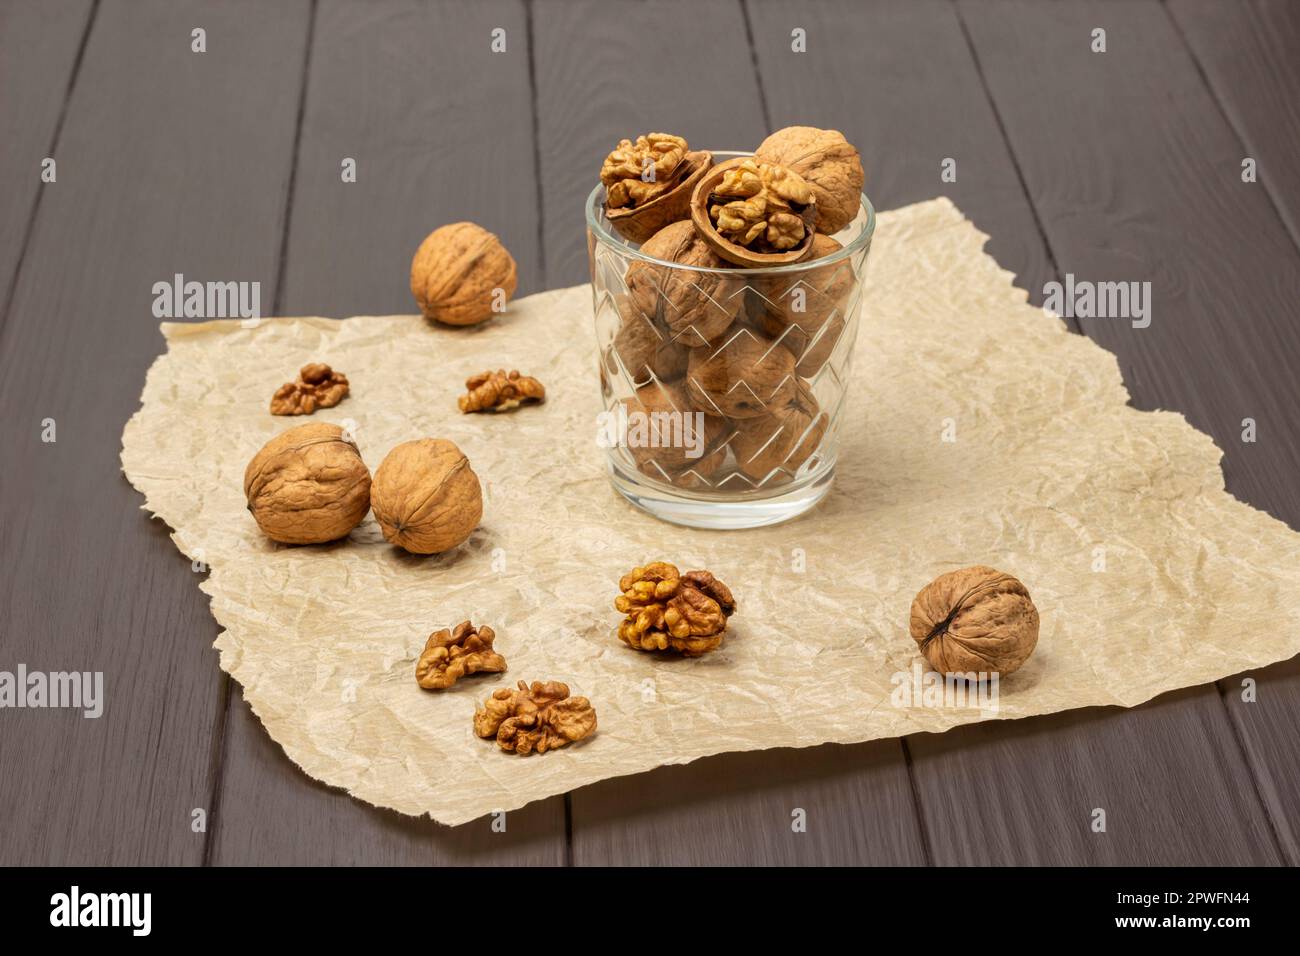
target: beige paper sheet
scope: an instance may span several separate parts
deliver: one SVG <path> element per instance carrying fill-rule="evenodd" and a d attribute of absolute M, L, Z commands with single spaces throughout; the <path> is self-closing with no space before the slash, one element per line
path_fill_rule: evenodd
<path fill-rule="evenodd" d="M 271 735 L 308 774 L 371 803 L 456 824 L 604 779 L 726 751 L 858 741 L 1092 705 L 1134 705 L 1156 695 L 1300 653 L 1300 535 L 1224 492 L 1217 447 L 1176 413 L 1133 410 L 1113 356 L 1035 307 L 982 249 L 985 237 L 942 198 L 881 215 L 871 257 L 837 484 L 815 513 L 780 527 L 722 534 L 665 525 L 625 504 L 608 485 L 595 435 L 599 397 L 588 287 L 536 294 L 513 304 L 507 317 L 472 331 L 436 329 L 413 317 L 271 319 L 250 330 L 233 321 L 163 325 L 169 349 L 149 370 L 140 408 L 123 434 L 123 469 L 185 553 L 212 568 L 201 585 L 221 626 L 219 658 Z M 468 454 L 485 487 L 485 520 L 469 542 L 453 554 L 419 559 L 387 546 L 370 516 L 346 542 L 310 548 L 279 547 L 262 538 L 245 509 L 240 482 L 247 460 L 274 434 L 308 420 L 350 421 L 372 471 L 395 443 L 425 435 L 451 438 Z M 982 562 L 1020 576 L 1041 610 L 1041 641 L 1027 666 L 1001 683 L 996 712 L 904 700 L 899 680 L 919 659 L 906 628 L 911 597 L 938 573 Z M 615 581 L 631 566 L 661 558 L 714 571 L 736 594 L 740 610 L 720 651 L 695 661 L 637 653 L 616 640 Z M 544 755 L 519 759 L 471 735 L 474 702 L 516 679 L 562 679 L 596 706 L 600 730 L 590 741 Z M 415 661 L 429 632 L 466 618 L 493 625 L 510 672 L 465 679 L 448 692 L 425 693 L 414 682 Z M 549 402 L 504 416 L 461 416 L 454 406 L 465 376 L 488 366 L 518 367 L 547 383 Z M 306 361 L 327 361 L 350 376 L 352 397 L 311 419 L 272 418 L 268 396 Z M 949 418 L 957 441 L 940 440 Z"/>

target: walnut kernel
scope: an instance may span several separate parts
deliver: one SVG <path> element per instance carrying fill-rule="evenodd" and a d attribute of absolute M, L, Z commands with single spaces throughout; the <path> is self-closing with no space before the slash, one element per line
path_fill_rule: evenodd
<path fill-rule="evenodd" d="M 312 363 L 301 367 L 297 381 L 283 384 L 274 394 L 270 406 L 272 415 L 310 415 L 318 408 L 333 407 L 349 394 L 349 382 L 345 375 L 322 363 Z"/>
<path fill-rule="evenodd" d="M 644 651 L 675 651 L 689 657 L 699 656 L 720 647 L 728 619 L 736 611 L 736 603 L 729 589 L 707 571 L 690 571 L 683 574 L 673 565 L 666 562 L 654 562 L 643 567 L 637 567 L 620 579 L 619 586 L 621 593 L 615 601 L 615 609 L 627 616 L 618 629 L 618 637 L 633 648 Z"/>
<path fill-rule="evenodd" d="M 499 412 L 514 409 L 526 402 L 542 402 L 545 398 L 545 388 L 536 378 L 521 375 L 517 370 L 506 371 L 499 369 L 477 374 L 466 380 L 467 394 L 458 397 L 458 406 L 463 413 L 486 411 Z"/>
<path fill-rule="evenodd" d="M 597 727 L 596 713 L 586 697 L 570 697 L 568 686 L 560 682 L 534 682 L 530 685 L 519 680 L 517 690 L 499 689 L 475 712 L 473 724 L 476 735 L 483 738 L 494 738 L 502 750 L 519 754 L 544 753 L 590 736 Z"/>
<path fill-rule="evenodd" d="M 483 672 L 500 673 L 507 669 L 505 658 L 493 649 L 495 632 L 488 626 L 474 627 L 468 620 L 451 629 L 444 628 L 430 635 L 417 663 L 416 676 L 419 686 L 428 690 L 449 688 L 462 676 Z"/>

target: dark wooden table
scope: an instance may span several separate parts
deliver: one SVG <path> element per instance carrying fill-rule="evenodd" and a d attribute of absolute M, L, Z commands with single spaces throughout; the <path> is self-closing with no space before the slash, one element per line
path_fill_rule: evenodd
<path fill-rule="evenodd" d="M 3 398 L 0 668 L 104 670 L 110 695 L 99 721 L 64 711 L 0 710 L 0 863 L 774 863 L 1295 864 L 1300 861 L 1300 664 L 1295 661 L 1167 695 L 1134 710 L 1094 709 L 866 744 L 724 756 L 593 786 L 511 813 L 505 834 L 480 821 L 453 830 L 365 806 L 298 773 L 252 715 L 210 648 L 218 630 L 194 572 L 118 471 L 119 436 L 161 345 L 151 285 L 173 277 L 261 282 L 264 314 L 379 314 L 411 311 L 406 274 L 411 251 L 434 225 L 469 218 L 497 231 L 520 263 L 520 295 L 587 279 L 581 204 L 600 158 L 620 136 L 664 128 L 703 144 L 744 147 L 792 123 L 838 127 L 864 151 L 871 197 L 882 209 L 947 194 L 991 237 L 990 250 L 1040 302 L 1044 283 L 1067 273 L 1096 280 L 1150 280 L 1154 301 L 1151 327 L 1090 320 L 1075 328 L 1116 353 L 1137 407 L 1178 409 L 1221 446 L 1229 491 L 1300 528 L 1300 183 L 1300 4 L 1280 0 L 1057 2 L 1034 0 L 521 1 L 0 0 L 0 394 Z M 807 811 L 807 833 L 791 832 L 792 809 Z M 340 181 L 346 157 L 357 160 L 358 182 Z M 941 181 L 943 159 L 957 159 L 957 182 Z M 1091 831 L 1093 808 L 1106 809 L 1107 832 Z M 57 181 L 41 183 L 44 158 L 56 159 Z M 206 31 L 206 53 L 192 52 L 193 29 Z M 1092 52 L 1094 29 L 1106 30 L 1106 52 Z M 807 53 L 792 52 L 794 30 L 805 30 Z M 1245 158 L 1257 161 L 1257 181 L 1242 181 Z M 57 442 L 41 441 L 45 419 L 55 420 Z M 1243 442 L 1243 419 L 1256 422 L 1257 441 Z"/>

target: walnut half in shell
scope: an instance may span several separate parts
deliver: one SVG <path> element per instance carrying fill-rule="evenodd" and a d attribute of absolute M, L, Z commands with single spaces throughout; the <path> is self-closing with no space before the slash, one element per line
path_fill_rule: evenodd
<path fill-rule="evenodd" d="M 651 133 L 638 137 L 636 141 L 622 140 L 606 158 L 601 168 L 601 181 L 607 186 L 606 216 L 611 226 L 621 235 L 632 242 L 643 243 L 668 224 L 688 218 L 690 214 L 690 200 L 694 186 L 712 165 L 712 154 L 706 151 L 690 151 L 685 139 L 670 134 Z"/>
<path fill-rule="evenodd" d="M 722 258 L 737 265 L 756 268 L 785 265 L 800 261 L 810 254 L 817 216 L 815 193 L 803 179 L 787 168 L 771 163 L 760 163 L 749 157 L 741 157 L 714 166 L 696 185 L 691 200 L 691 221 L 702 240 Z"/>

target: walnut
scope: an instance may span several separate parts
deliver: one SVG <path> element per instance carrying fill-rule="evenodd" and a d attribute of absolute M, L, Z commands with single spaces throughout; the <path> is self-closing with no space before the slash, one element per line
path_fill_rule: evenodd
<path fill-rule="evenodd" d="M 503 308 L 517 288 L 517 273 L 515 261 L 496 236 L 474 223 L 460 222 L 437 228 L 421 243 L 412 261 L 410 282 L 411 290 L 425 318 L 451 325 L 463 326 L 481 323 Z"/>
<path fill-rule="evenodd" d="M 843 334 L 846 326 L 845 320 L 837 316 L 819 329 L 809 338 L 797 331 L 789 333 L 783 341 L 794 348 L 803 347 L 797 354 L 796 373 L 806 378 L 811 378 L 823 367 L 833 353 Z"/>
<path fill-rule="evenodd" d="M 819 268 L 802 269 L 790 273 L 755 277 L 750 285 L 764 310 L 762 322 L 766 331 L 776 337 L 792 325 L 799 335 L 784 343 L 799 355 L 803 352 L 808 342 L 820 327 L 833 317 L 843 317 L 854 285 L 854 276 L 851 263 L 846 258 Z M 842 250 L 842 245 L 831 237 L 818 234 L 814 237 L 808 263 Z"/>
<path fill-rule="evenodd" d="M 935 670 L 945 674 L 996 673 L 1004 677 L 1021 667 L 1035 649 L 1039 631 L 1039 615 L 1024 585 L 1014 577 L 987 566 L 974 566 L 943 574 L 920 590 L 911 604 L 909 631 L 925 658 Z"/>
<path fill-rule="evenodd" d="M 636 142 L 625 139 L 607 156 L 601 170 L 601 180 L 606 187 L 606 217 L 613 228 L 630 241 L 642 244 L 667 224 L 688 218 L 691 194 L 695 183 L 711 167 L 712 155 L 704 151 L 691 151 L 683 138 L 665 133 L 651 133 L 637 138 Z"/>
<path fill-rule="evenodd" d="M 333 370 L 327 364 L 314 363 L 302 366 L 297 380 L 283 385 L 275 392 L 271 401 L 270 410 L 273 415 L 296 415 L 311 414 L 318 408 L 333 407 L 349 394 L 349 384 L 346 376 Z"/>
<path fill-rule="evenodd" d="M 654 199 L 673 188 L 675 176 L 688 151 L 687 140 L 674 135 L 661 133 L 652 133 L 638 137 L 635 143 L 624 138 L 605 159 L 599 177 L 607 189 L 607 205 L 612 208 L 641 205 Z"/>
<path fill-rule="evenodd" d="M 675 381 L 685 374 L 688 353 L 685 347 L 674 341 L 668 327 L 657 319 L 640 311 L 628 296 L 620 295 L 616 298 L 621 322 L 606 355 L 607 369 L 611 375 L 618 375 L 620 363 L 632 385 L 642 385 L 654 378 L 663 381 Z"/>
<path fill-rule="evenodd" d="M 627 433 L 621 437 L 640 470 L 652 478 L 688 487 L 696 484 L 698 478 L 713 475 L 725 457 L 725 450 L 719 443 L 726 426 L 720 419 L 693 409 L 681 385 L 670 383 L 651 383 L 638 389 L 634 397 L 620 402 L 627 415 Z"/>
<path fill-rule="evenodd" d="M 795 385 L 795 357 L 787 348 L 743 326 L 712 348 L 692 351 L 688 368 L 687 383 L 688 392 L 707 412 L 733 419 L 754 418 L 767 414 L 787 400 Z"/>
<path fill-rule="evenodd" d="M 786 265 L 803 260 L 810 252 L 816 218 L 815 197 L 809 185 L 785 167 L 742 157 L 715 166 L 696 184 L 691 201 L 691 221 L 701 239 L 722 258 L 735 265 L 756 268 Z"/>
<path fill-rule="evenodd" d="M 704 272 L 660 266 L 637 260 L 628 267 L 626 282 L 635 306 L 667 327 L 674 342 L 689 348 L 701 347 L 720 335 L 730 326 L 744 303 L 744 284 L 740 278 L 725 274 L 726 264 L 697 234 L 691 222 L 684 220 L 667 225 L 643 244 L 641 252 L 666 262 L 718 271 Z"/>
<path fill-rule="evenodd" d="M 455 444 L 447 440 L 426 438 L 400 444 L 392 449 L 375 472 L 371 501 L 374 514 L 386 540 L 415 554 L 431 554 L 447 551 L 463 543 L 477 527 L 482 515 L 481 486 L 466 457 Z"/>
<path fill-rule="evenodd" d="M 699 656 L 715 649 L 721 644 L 728 619 L 737 610 L 731 591 L 708 571 L 690 571 L 683 574 L 673 565 L 666 562 L 654 562 L 642 567 L 637 567 L 620 579 L 619 586 L 621 593 L 615 601 L 615 609 L 627 616 L 618 629 L 618 637 L 634 649 L 646 651 L 672 650 L 689 657 Z"/>
<path fill-rule="evenodd" d="M 507 669 L 505 658 L 493 650 L 495 632 L 488 626 L 474 627 L 468 620 L 451 629 L 444 628 L 430 635 L 417 663 L 416 676 L 419 687 L 430 690 L 444 689 L 453 685 L 460 677 L 482 672 L 500 673 Z"/>
<path fill-rule="evenodd" d="M 737 467 L 746 475 L 757 482 L 788 480 L 819 447 L 828 425 L 828 416 L 822 412 L 810 387 L 803 380 L 798 380 L 787 399 L 773 407 L 771 413 L 762 417 L 746 419 L 736 422 L 736 432 L 730 444 L 736 454 Z M 780 474 L 772 474 L 780 468 Z"/>
<path fill-rule="evenodd" d="M 587 697 L 570 697 L 567 685 L 554 681 L 528 683 L 519 680 L 518 690 L 498 689 L 474 715 L 473 725 L 476 735 L 483 738 L 495 738 L 498 746 L 505 751 L 519 754 L 544 753 L 590 736 L 596 730 L 597 716 Z"/>
<path fill-rule="evenodd" d="M 517 370 L 507 371 L 500 369 L 494 372 L 489 370 L 466 379 L 467 394 L 458 398 L 458 406 L 463 413 L 486 411 L 500 412 L 516 408 L 526 402 L 540 402 L 545 400 L 545 388 L 536 378 L 521 375 Z"/>
<path fill-rule="evenodd" d="M 801 244 L 805 236 L 805 225 L 798 212 L 813 203 L 813 191 L 798 175 L 780 166 L 747 159 L 726 171 L 710 196 L 709 214 L 721 234 L 740 245 L 777 251 L 787 251 Z"/>
<path fill-rule="evenodd" d="M 800 126 L 792 126 L 775 132 L 764 140 L 754 154 L 759 161 L 783 165 L 806 180 L 816 196 L 817 232 L 833 234 L 852 222 L 858 213 L 861 203 L 860 197 L 865 177 L 858 152 L 839 131 Z"/>
<path fill-rule="evenodd" d="M 345 536 L 363 520 L 370 506 L 371 477 L 354 443 L 337 424 L 315 423 L 291 428 L 266 443 L 247 465 L 243 485 L 250 513 L 263 532 L 274 541 L 289 544 L 311 544 L 329 542 Z"/>

